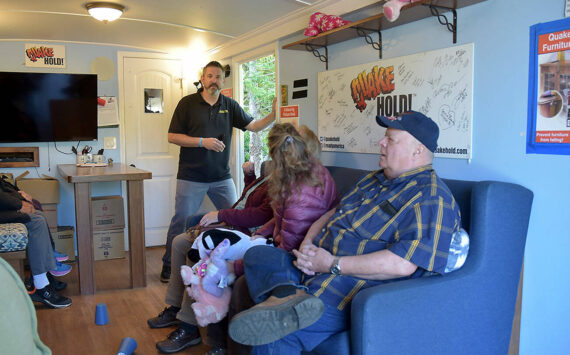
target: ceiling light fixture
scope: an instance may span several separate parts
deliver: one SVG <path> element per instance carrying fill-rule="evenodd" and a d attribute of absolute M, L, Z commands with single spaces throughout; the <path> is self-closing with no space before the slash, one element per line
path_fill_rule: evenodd
<path fill-rule="evenodd" d="M 106 23 L 118 19 L 122 14 L 125 8 L 123 5 L 113 3 L 105 2 L 91 2 L 84 5 L 91 16 L 98 20 Z"/>

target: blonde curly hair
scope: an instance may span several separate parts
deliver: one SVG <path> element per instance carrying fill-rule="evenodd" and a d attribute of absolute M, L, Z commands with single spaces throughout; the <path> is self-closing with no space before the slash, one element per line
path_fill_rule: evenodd
<path fill-rule="evenodd" d="M 318 163 L 315 159 L 312 153 L 308 148 L 306 142 L 292 124 L 285 123 L 283 124 L 275 124 L 270 131 L 268 137 L 269 154 L 271 158 L 271 172 L 269 176 L 268 193 L 273 202 L 277 204 L 285 204 L 287 200 L 292 193 L 299 193 L 302 185 L 317 186 L 323 186 L 315 168 Z"/>
<path fill-rule="evenodd" d="M 320 160 L 321 150 L 322 150 L 320 142 L 316 135 L 309 127 L 305 125 L 301 125 L 298 129 L 301 136 L 304 140 L 307 146 L 308 150 L 312 153 L 314 158 Z"/>

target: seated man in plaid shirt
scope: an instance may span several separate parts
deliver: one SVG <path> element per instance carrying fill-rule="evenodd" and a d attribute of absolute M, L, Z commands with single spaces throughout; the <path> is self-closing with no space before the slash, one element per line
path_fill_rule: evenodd
<path fill-rule="evenodd" d="M 294 353 L 312 349 L 333 334 L 346 330 L 349 325 L 349 311 L 352 298 L 360 290 L 383 283 L 443 273 L 445 269 L 452 235 L 460 229 L 460 211 L 449 189 L 433 170 L 432 163 L 439 133 L 438 125 L 422 113 L 411 111 L 394 118 L 376 116 L 377 124 L 387 128 L 385 135 L 380 141 L 380 170 L 370 173 L 360 180 L 352 191 L 345 195 L 337 208 L 328 212 L 313 224 L 299 248 L 291 254 L 277 248 L 262 246 L 251 248 L 244 257 L 245 274 L 250 294 L 257 305 L 235 316 L 230 323 L 230 336 L 240 344 L 254 345 L 253 354 Z"/>

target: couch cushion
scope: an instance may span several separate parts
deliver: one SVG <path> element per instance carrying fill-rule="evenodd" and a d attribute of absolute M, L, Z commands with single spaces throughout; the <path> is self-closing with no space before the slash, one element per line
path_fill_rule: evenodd
<path fill-rule="evenodd" d="M 28 235 L 27 230 L 25 225 L 20 223 L 6 223 L 4 224 L 0 224 L 0 252 L 11 252 L 16 251 L 25 250 L 27 245 L 28 239 Z"/>
<path fill-rule="evenodd" d="M 366 174 L 370 171 L 357 169 L 342 167 L 330 166 L 326 166 L 335 182 L 340 199 L 348 192 L 355 188 L 356 183 Z"/>

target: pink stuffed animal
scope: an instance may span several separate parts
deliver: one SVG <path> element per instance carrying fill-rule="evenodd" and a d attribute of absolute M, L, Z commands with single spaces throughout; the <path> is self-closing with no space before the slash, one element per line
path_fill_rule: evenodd
<path fill-rule="evenodd" d="M 229 309 L 229 305 L 231 294 L 231 288 L 227 287 L 229 278 L 233 275 L 228 270 L 224 256 L 230 245 L 229 239 L 224 239 L 211 253 L 207 260 L 200 260 L 192 269 L 184 264 L 181 268 L 181 273 L 183 281 L 185 285 L 191 285 L 187 289 L 188 293 L 195 301 L 192 305 L 195 314 L 199 325 L 203 327 L 211 323 L 216 323 L 225 317 Z"/>
<path fill-rule="evenodd" d="M 387 21 L 393 22 L 397 20 L 400 14 L 400 11 L 402 7 L 410 3 L 416 2 L 421 0 L 387 0 L 383 6 L 383 10 L 385 17 L 389 20 Z"/>

